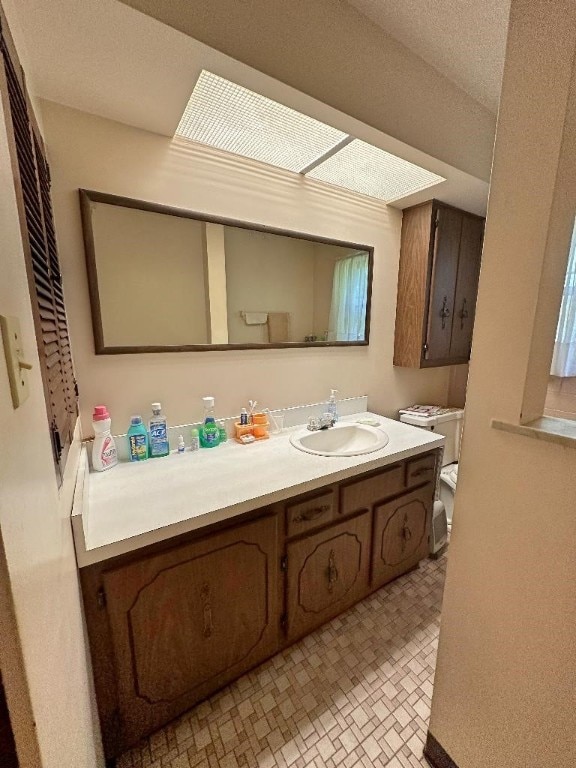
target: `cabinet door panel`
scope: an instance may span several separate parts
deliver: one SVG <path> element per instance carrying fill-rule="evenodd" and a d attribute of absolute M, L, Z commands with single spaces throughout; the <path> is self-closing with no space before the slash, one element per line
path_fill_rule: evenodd
<path fill-rule="evenodd" d="M 382 585 L 411 568 L 429 553 L 429 534 L 434 488 L 433 483 L 426 486 L 376 508 L 373 545 L 373 585 Z"/>
<path fill-rule="evenodd" d="M 475 311 L 484 229 L 484 221 L 480 219 L 464 216 L 463 220 L 458 271 L 455 298 L 454 313 L 450 351 L 450 358 L 468 358 L 470 354 Z"/>
<path fill-rule="evenodd" d="M 288 545 L 287 600 L 288 635 L 291 640 L 303 635 L 315 628 L 356 602 L 367 592 L 369 571 L 371 514 L 365 513 L 359 516 Z"/>
<path fill-rule="evenodd" d="M 266 518 L 119 568 L 103 575 L 117 673 L 123 736 L 128 745 L 173 718 L 204 696 L 253 666 L 275 650 L 278 641 L 276 517 Z"/>
<path fill-rule="evenodd" d="M 460 211 L 440 207 L 437 212 L 438 225 L 436 230 L 428 314 L 427 337 L 427 349 L 425 356 L 426 361 L 438 360 L 449 357 L 459 253 L 462 224 L 462 215 Z"/>

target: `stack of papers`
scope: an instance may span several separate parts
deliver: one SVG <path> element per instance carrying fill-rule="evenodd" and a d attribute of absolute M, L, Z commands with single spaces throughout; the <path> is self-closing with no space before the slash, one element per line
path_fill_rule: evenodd
<path fill-rule="evenodd" d="M 400 414 L 409 414 L 418 415 L 424 417 L 437 416 L 452 412 L 459 409 L 434 405 L 421 405 L 415 404 L 399 411 Z"/>

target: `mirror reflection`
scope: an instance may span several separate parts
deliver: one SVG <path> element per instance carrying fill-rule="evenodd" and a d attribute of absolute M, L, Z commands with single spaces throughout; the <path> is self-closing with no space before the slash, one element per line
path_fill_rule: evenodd
<path fill-rule="evenodd" d="M 216 219 L 202 220 L 195 214 L 81 190 L 83 218 L 97 352 L 160 351 L 164 349 L 190 348 L 356 344 L 367 343 L 372 248 L 264 230 Z"/>

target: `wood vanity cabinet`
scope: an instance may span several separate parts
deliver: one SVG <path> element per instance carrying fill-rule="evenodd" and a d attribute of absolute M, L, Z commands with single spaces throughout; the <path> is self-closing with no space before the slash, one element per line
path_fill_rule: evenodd
<path fill-rule="evenodd" d="M 383 584 L 411 569 L 428 554 L 437 452 L 432 451 L 236 518 L 81 569 L 80 573 L 105 752 L 111 766 L 114 757 L 232 680 L 349 607 Z"/>
<path fill-rule="evenodd" d="M 419 368 L 465 363 L 469 360 L 473 329 L 484 228 L 484 218 L 433 200 L 403 211 L 397 302 L 394 355 L 394 365 Z"/>

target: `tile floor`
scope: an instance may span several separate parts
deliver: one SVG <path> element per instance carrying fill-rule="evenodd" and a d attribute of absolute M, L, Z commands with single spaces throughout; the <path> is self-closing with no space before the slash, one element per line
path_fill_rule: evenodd
<path fill-rule="evenodd" d="M 408 573 L 210 698 L 118 759 L 118 768 L 286 768 L 357 768 L 379 766 L 390 768 L 419 768 L 427 765 L 422 754 L 430 708 L 446 557 L 422 562 L 419 570 Z"/>

